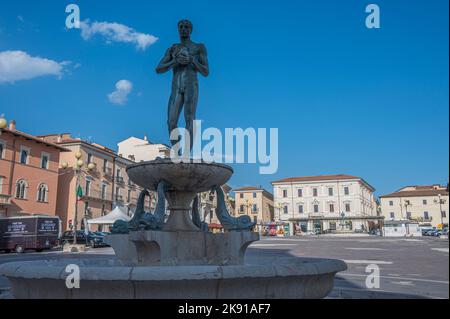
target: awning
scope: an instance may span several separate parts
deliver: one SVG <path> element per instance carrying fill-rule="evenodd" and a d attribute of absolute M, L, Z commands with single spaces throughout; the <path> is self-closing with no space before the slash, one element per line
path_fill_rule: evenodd
<path fill-rule="evenodd" d="M 115 209 L 108 214 L 104 216 L 98 218 L 92 219 L 90 219 L 86 222 L 89 224 L 114 224 L 115 221 L 119 220 L 130 221 L 131 219 L 120 207 L 116 207 Z"/>

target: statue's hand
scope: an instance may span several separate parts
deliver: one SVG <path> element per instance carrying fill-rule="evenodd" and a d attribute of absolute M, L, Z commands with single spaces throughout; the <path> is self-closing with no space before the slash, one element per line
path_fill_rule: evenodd
<path fill-rule="evenodd" d="M 179 52 L 179 53 L 176 57 L 176 62 L 182 65 L 186 65 L 190 63 L 192 60 L 192 58 L 186 50 L 183 50 Z"/>

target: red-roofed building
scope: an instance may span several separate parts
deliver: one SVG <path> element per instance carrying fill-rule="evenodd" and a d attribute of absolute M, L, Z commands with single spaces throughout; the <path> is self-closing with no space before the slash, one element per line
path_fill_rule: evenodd
<path fill-rule="evenodd" d="M 449 198 L 449 192 L 447 186 L 436 185 L 416 186 L 406 186 L 392 193 L 380 196 L 382 213 L 387 220 L 411 220 L 419 222 L 422 225 L 430 225 L 436 227 L 448 226 Z"/>
<path fill-rule="evenodd" d="M 360 177 L 344 174 L 335 174 L 333 175 L 326 175 L 291 177 L 273 181 L 274 193 L 275 219 L 281 222 L 288 222 L 292 225 L 291 229 L 297 229 L 302 233 L 343 232 L 366 231 L 383 218 L 378 215 L 376 202 L 373 193 L 375 189 Z"/>
<path fill-rule="evenodd" d="M 0 217 L 8 217 L 22 215 L 48 215 L 53 216 L 58 215 L 57 206 L 57 202 L 59 171 L 59 164 L 61 153 L 68 152 L 68 150 L 61 146 L 54 143 L 45 141 L 37 137 L 17 130 L 15 121 L 11 121 L 8 128 L 0 129 Z"/>

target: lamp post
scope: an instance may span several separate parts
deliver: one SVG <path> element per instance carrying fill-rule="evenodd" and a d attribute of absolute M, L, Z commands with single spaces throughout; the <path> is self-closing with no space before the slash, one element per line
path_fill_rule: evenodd
<path fill-rule="evenodd" d="M 78 217 L 78 197 L 82 195 L 79 191 L 81 186 L 80 185 L 82 170 L 84 163 L 81 152 L 76 152 L 74 155 L 76 160 L 75 165 L 73 169 L 75 174 L 76 180 L 76 194 L 73 224 L 73 244 L 76 245 L 77 243 Z M 88 163 L 87 170 L 91 170 L 95 168 L 95 163 Z M 62 169 L 67 169 L 69 165 L 65 161 L 62 165 Z M 86 213 L 84 217 L 86 217 Z M 85 223 L 86 225 L 86 220 Z"/>
<path fill-rule="evenodd" d="M 445 200 L 443 199 L 442 198 L 441 194 L 438 194 L 438 200 L 433 201 L 437 204 L 439 204 L 439 208 L 441 220 L 441 227 L 444 228 L 443 216 L 442 209 L 442 204 L 445 204 Z"/>
<path fill-rule="evenodd" d="M 408 217 L 408 207 L 412 206 L 411 202 L 409 200 L 405 200 L 404 207 L 405 205 L 405 209 L 406 219 L 410 219 Z"/>

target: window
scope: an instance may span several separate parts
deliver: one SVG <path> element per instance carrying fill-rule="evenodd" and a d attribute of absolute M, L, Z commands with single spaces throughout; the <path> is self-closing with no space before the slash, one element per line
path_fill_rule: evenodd
<path fill-rule="evenodd" d="M 244 205 L 240 205 L 240 208 L 239 210 L 242 214 L 244 211 Z M 241 193 L 241 195 L 242 195 L 242 194 Z"/>
<path fill-rule="evenodd" d="M 406 212 L 406 217 L 407 219 L 411 219 L 411 212 Z"/>
<path fill-rule="evenodd" d="M 244 194 L 242 193 L 239 194 L 241 199 L 245 198 L 244 197 Z"/>
<path fill-rule="evenodd" d="M 116 174 L 117 178 L 120 178 L 121 174 L 121 170 L 119 168 L 116 170 Z"/>
<path fill-rule="evenodd" d="M 303 195 L 302 189 L 298 189 L 298 197 L 302 197 Z"/>
<path fill-rule="evenodd" d="M 127 202 L 129 203 L 131 200 L 131 190 L 128 190 L 127 197 Z"/>
<path fill-rule="evenodd" d="M 347 187 L 344 187 L 344 193 L 345 195 L 349 195 L 349 187 L 345 186 Z"/>
<path fill-rule="evenodd" d="M 257 206 L 258 205 L 254 204 L 252 206 L 252 212 L 257 212 L 258 210 Z"/>
<path fill-rule="evenodd" d="M 304 212 L 303 205 L 298 205 L 298 211 L 300 214 Z"/>
<path fill-rule="evenodd" d="M 106 173 L 107 171 L 108 165 L 108 161 L 109 160 L 105 159 L 103 161 L 103 173 Z"/>
<path fill-rule="evenodd" d="M 423 201 L 423 205 L 427 205 L 427 200 L 425 198 Z"/>
<path fill-rule="evenodd" d="M 16 198 L 21 199 L 26 199 L 27 192 L 27 188 L 28 186 L 26 181 L 24 180 L 19 180 L 16 185 Z"/>
<path fill-rule="evenodd" d="M 423 214 L 424 217 L 422 217 L 426 220 L 430 219 L 429 218 L 429 214 L 428 211 L 425 211 Z"/>
<path fill-rule="evenodd" d="M 314 204 L 313 208 L 314 212 L 314 213 L 318 213 L 319 211 L 319 205 L 318 204 Z"/>
<path fill-rule="evenodd" d="M 389 206 L 393 206 L 394 205 L 393 201 L 389 201 Z"/>
<path fill-rule="evenodd" d="M 106 198 L 107 186 L 106 184 L 102 184 L 101 195 L 101 197 L 104 201 Z"/>
<path fill-rule="evenodd" d="M 282 193 L 284 198 L 288 197 L 287 196 L 287 190 L 283 190 Z"/>
<path fill-rule="evenodd" d="M 88 153 L 87 156 L 87 163 L 92 163 L 92 154 Z"/>
<path fill-rule="evenodd" d="M 121 198 L 120 192 L 120 188 L 118 187 L 116 187 L 116 201 L 120 201 L 121 200 L 120 196 Z"/>
<path fill-rule="evenodd" d="M 394 212 L 390 212 L 390 217 L 391 219 L 395 219 L 395 213 Z"/>
<path fill-rule="evenodd" d="M 0 177 L 0 194 L 2 194 L 3 189 L 3 185 L 5 177 L 1 176 Z"/>
<path fill-rule="evenodd" d="M 329 225 L 329 229 L 332 231 L 336 231 L 336 222 L 330 222 Z"/>
<path fill-rule="evenodd" d="M 89 207 L 89 203 L 87 202 L 85 202 L 84 213 L 85 215 L 89 215 L 89 209 L 90 211 Z"/>
<path fill-rule="evenodd" d="M 334 213 L 334 204 L 330 204 L 329 207 L 329 209 L 330 213 Z"/>
<path fill-rule="evenodd" d="M 283 210 L 284 214 L 288 214 L 288 206 L 287 205 L 283 207 Z"/>
<path fill-rule="evenodd" d="M 329 196 L 333 196 L 333 188 L 328 188 L 328 194 Z"/>
<path fill-rule="evenodd" d="M 446 218 L 446 211 L 441 211 L 441 216 L 444 218 Z"/>
<path fill-rule="evenodd" d="M 318 192 L 317 188 L 313 188 L 313 196 L 316 197 L 318 196 Z"/>
<path fill-rule="evenodd" d="M 41 166 L 39 166 L 43 169 L 48 169 L 49 167 L 49 158 L 50 158 L 49 154 L 45 153 L 42 153 L 41 156 Z"/>
<path fill-rule="evenodd" d="M 20 163 L 23 164 L 28 164 L 29 160 L 29 154 L 30 150 L 26 148 L 21 148 L 20 157 Z"/>
<path fill-rule="evenodd" d="M 257 196 L 256 192 L 253 192 L 253 198 L 256 198 Z"/>
<path fill-rule="evenodd" d="M 4 153 L 5 145 L 3 141 L 0 141 L 0 159 L 3 159 L 4 157 Z"/>
<path fill-rule="evenodd" d="M 347 203 L 345 205 L 345 210 L 346 212 L 350 212 L 351 210 L 350 205 L 351 204 Z"/>
<path fill-rule="evenodd" d="M 47 202 L 48 200 L 48 189 L 47 185 L 43 184 L 41 184 L 38 189 L 37 200 L 39 202 Z"/>
<path fill-rule="evenodd" d="M 85 188 L 85 195 L 88 196 L 90 195 L 90 192 L 91 180 L 87 179 L 86 181 Z"/>

